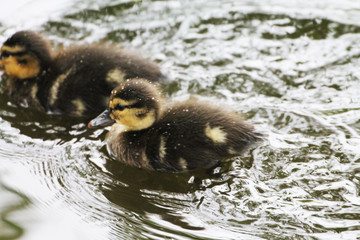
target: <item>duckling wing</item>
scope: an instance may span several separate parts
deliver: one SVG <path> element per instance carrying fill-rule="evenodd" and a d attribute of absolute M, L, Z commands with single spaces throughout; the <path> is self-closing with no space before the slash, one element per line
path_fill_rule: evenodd
<path fill-rule="evenodd" d="M 161 119 L 156 126 L 158 138 L 155 142 L 160 142 L 158 146 L 160 158 L 162 162 L 170 163 L 174 167 L 179 170 L 190 170 L 202 167 L 206 168 L 214 165 L 224 158 L 236 154 L 240 154 L 245 148 L 258 140 L 258 138 L 252 127 L 244 122 L 239 116 L 223 110 L 219 108 L 200 103 L 184 103 L 175 106 L 165 111 Z"/>

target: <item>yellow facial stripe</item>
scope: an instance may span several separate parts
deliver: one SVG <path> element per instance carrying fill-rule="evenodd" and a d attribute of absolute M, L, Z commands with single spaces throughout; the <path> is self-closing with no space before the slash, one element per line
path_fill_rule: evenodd
<path fill-rule="evenodd" d="M 1 53 L 5 52 L 6 51 L 10 53 L 15 53 L 23 51 L 25 51 L 25 48 L 21 46 L 6 46 L 6 45 L 1 48 Z"/>
<path fill-rule="evenodd" d="M 109 108 L 113 109 L 119 104 L 123 106 L 129 106 L 134 104 L 135 102 L 136 104 L 136 100 L 131 100 L 129 101 L 118 98 L 114 98 L 109 101 Z"/>
<path fill-rule="evenodd" d="M 0 71 L 3 71 L 4 69 L 4 60 L 0 60 Z"/>
<path fill-rule="evenodd" d="M 20 79 L 31 78 L 36 76 L 40 71 L 40 66 L 38 60 L 33 57 L 29 55 L 24 55 L 26 56 L 18 57 L 11 56 L 2 60 L 2 64 L 6 73 L 10 76 L 12 76 Z M 27 64 L 19 64 L 18 60 L 26 60 Z"/>
<path fill-rule="evenodd" d="M 121 111 L 120 110 L 116 110 L 111 113 L 110 116 L 113 120 L 115 120 L 120 123 L 124 125 L 129 125 L 129 120 L 131 117 L 129 116 L 133 115 L 131 111 L 129 110 L 135 110 L 133 109 L 125 109 Z M 131 120 L 130 122 L 132 122 Z"/>
<path fill-rule="evenodd" d="M 121 111 L 117 110 L 113 111 L 110 115 L 110 117 L 118 123 L 126 126 L 128 131 L 129 130 L 139 130 L 147 128 L 151 126 L 155 121 L 155 110 L 153 110 L 149 112 L 145 110 L 146 109 L 137 108 L 133 108 L 129 109 L 127 108 Z M 145 112 L 146 111 L 146 115 L 140 118 L 138 117 L 139 113 L 144 114 Z"/>

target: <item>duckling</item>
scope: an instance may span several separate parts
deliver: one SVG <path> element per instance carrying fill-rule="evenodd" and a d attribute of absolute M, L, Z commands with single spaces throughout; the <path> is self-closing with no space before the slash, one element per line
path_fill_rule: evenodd
<path fill-rule="evenodd" d="M 209 168 L 219 163 L 221 159 L 239 154 L 250 145 L 261 139 L 261 135 L 255 132 L 252 126 L 244 122 L 238 114 L 203 102 L 190 100 L 166 106 L 156 86 L 144 79 L 134 79 L 123 82 L 112 91 L 107 109 L 96 118 L 89 122 L 88 127 L 92 128 L 103 127 L 110 124 L 112 126 L 106 137 L 108 149 L 119 161 L 140 168 L 165 172 L 180 172 L 189 171 L 201 168 Z"/>
<path fill-rule="evenodd" d="M 6 80 L 5 89 L 17 103 L 53 113 L 80 116 L 92 114 L 97 115 L 107 107 L 108 98 L 112 89 L 125 79 L 140 77 L 149 79 L 150 81 L 157 82 L 164 78 L 157 65 L 128 52 L 124 49 L 97 45 L 87 45 L 74 47 L 58 52 L 52 51 L 49 42 L 42 36 L 32 31 L 19 31 L 6 40 L 0 50 L 0 71 L 4 71 L 4 76 Z"/>

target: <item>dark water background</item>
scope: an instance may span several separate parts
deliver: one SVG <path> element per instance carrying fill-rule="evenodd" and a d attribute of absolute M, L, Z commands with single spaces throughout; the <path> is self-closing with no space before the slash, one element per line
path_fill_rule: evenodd
<path fill-rule="evenodd" d="M 261 1 L 232 0 L 152 1 L 72 1 L 18 0 L 2 4 L 0 12 L 0 43 L 14 32 L 25 28 L 42 32 L 58 46 L 103 41 L 128 47 L 157 62 L 172 81 L 165 86 L 165 95 L 175 101 L 193 96 L 232 108 L 242 113 L 261 131 L 268 135 L 262 144 L 209 173 L 166 174 L 150 173 L 122 165 L 110 160 L 103 142 L 105 130 L 89 131 L 85 128 L 88 119 L 76 119 L 48 115 L 14 105 L 3 93 L 0 98 L 0 239 L 44 240 L 49 239 L 289 239 L 360 239 L 360 136 L 360 3 L 356 1 L 265 0 Z"/>

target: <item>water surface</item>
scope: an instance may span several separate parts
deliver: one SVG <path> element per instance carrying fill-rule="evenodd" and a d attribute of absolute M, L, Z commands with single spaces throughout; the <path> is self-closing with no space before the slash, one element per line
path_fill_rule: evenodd
<path fill-rule="evenodd" d="M 2 6 L 0 13 L 0 43 L 16 31 L 26 28 L 39 31 L 52 40 L 55 46 L 65 46 L 87 42 L 107 42 L 131 48 L 158 63 L 171 80 L 164 87 L 165 95 L 174 101 L 195 97 L 231 108 L 245 115 L 258 129 L 268 135 L 263 143 L 213 170 L 181 174 L 152 173 L 125 166 L 112 160 L 108 154 L 103 141 L 106 130 L 90 131 L 86 129 L 87 118 L 79 119 L 57 116 L 51 116 L 15 105 L 4 93 L 0 97 L 0 239 L 261 239 L 360 239 L 360 136 L 360 7 L 356 1 L 290 1 L 281 0 L 253 1 L 237 0 L 211 1 L 207 0 L 177 1 L 54 1 L 51 5 L 41 0 L 32 1 L 18 0 Z"/>

